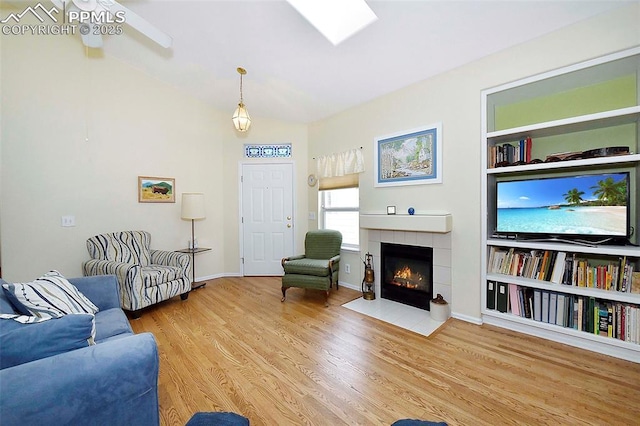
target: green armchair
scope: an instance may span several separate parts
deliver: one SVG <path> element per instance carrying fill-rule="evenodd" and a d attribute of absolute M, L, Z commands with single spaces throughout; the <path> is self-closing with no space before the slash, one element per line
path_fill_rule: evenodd
<path fill-rule="evenodd" d="M 338 280 L 340 256 L 340 249 L 342 241 L 342 235 L 339 231 L 331 230 L 317 230 L 307 232 L 305 239 L 305 254 L 301 255 L 283 258 L 281 262 L 284 272 L 282 279 L 282 303 L 286 298 L 286 292 L 289 287 L 322 290 L 326 292 L 326 306 L 328 306 L 328 299 L 330 290 L 334 282 L 338 290 Z"/>

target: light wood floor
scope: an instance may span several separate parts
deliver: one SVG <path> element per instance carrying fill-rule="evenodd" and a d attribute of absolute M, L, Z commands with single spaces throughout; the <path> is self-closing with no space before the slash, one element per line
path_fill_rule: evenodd
<path fill-rule="evenodd" d="M 489 326 L 479 326 L 452 319 L 428 338 L 399 328 L 341 307 L 343 303 L 359 297 L 359 292 L 344 288 L 331 293 L 329 307 L 324 308 L 324 296 L 319 292 L 289 289 L 286 303 L 280 303 L 280 279 L 276 277 L 226 278 L 209 281 L 206 287 L 192 292 L 187 302 L 176 298 L 151 308 L 131 324 L 136 332 L 151 331 L 158 341 L 160 353 L 159 399 L 162 425 L 183 425 L 197 411 L 233 411 L 248 417 L 253 425 L 389 425 L 402 417 L 445 422 L 451 425 L 560 424 L 640 425 L 640 365 Z"/>

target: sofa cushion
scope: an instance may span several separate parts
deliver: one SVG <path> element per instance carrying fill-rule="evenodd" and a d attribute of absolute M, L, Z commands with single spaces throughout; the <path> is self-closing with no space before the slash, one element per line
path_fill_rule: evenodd
<path fill-rule="evenodd" d="M 158 265 L 153 264 L 142 268 L 141 269 L 141 276 L 144 287 L 151 287 L 179 279 L 183 277 L 182 269 L 178 267 Z"/>
<path fill-rule="evenodd" d="M 94 316 L 90 314 L 74 314 L 30 324 L 24 324 L 8 319 L 0 319 L 0 362 L 0 369 L 6 368 L 88 346 L 93 343 L 92 338 L 92 332 L 94 328 Z M 36 380 L 39 378 L 30 378 Z"/>
<path fill-rule="evenodd" d="M 103 343 L 104 341 L 123 336 L 133 334 L 133 332 L 129 322 L 123 310 L 119 308 L 113 308 L 101 311 L 97 313 L 95 318 L 96 328 L 96 334 L 95 339 L 96 343 Z"/>
<path fill-rule="evenodd" d="M 310 275 L 324 277 L 329 276 L 329 269 L 328 265 L 329 263 L 327 259 L 316 259 L 305 258 L 301 259 L 297 259 L 284 262 L 284 270 L 286 274 L 293 274 Z"/>
<path fill-rule="evenodd" d="M 57 271 L 51 271 L 30 283 L 10 283 L 2 285 L 3 291 L 19 313 L 26 315 L 40 317 L 56 317 L 73 313 L 84 313 L 95 314 L 99 309 Z"/>

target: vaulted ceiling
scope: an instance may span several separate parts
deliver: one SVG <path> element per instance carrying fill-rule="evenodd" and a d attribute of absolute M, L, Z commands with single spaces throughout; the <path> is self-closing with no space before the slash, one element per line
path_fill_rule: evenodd
<path fill-rule="evenodd" d="M 124 34 L 104 37 L 104 53 L 120 59 L 231 114 L 239 99 L 239 75 L 235 69 L 242 65 L 248 72 L 244 79 L 244 100 L 251 115 L 306 123 L 324 118 L 359 104 L 520 43 L 633 2 L 620 0 L 594 1 L 508 1 L 474 0 L 460 1 L 430 0 L 398 1 L 392 0 L 366 1 L 379 19 L 335 47 L 284 0 L 229 1 L 123 0 L 123 4 L 172 37 L 174 45 L 169 49 L 162 48 L 125 25 Z"/>

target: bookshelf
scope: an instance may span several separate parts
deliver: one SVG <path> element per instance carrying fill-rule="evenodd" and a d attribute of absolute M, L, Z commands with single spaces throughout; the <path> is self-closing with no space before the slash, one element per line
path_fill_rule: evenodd
<path fill-rule="evenodd" d="M 635 229 L 630 242 L 638 244 L 640 227 L 640 46 L 482 91 L 482 287 L 482 322 L 636 362 L 640 361 L 640 293 L 632 286 L 633 272 L 640 273 L 640 248 L 636 245 L 578 245 L 562 241 L 536 241 L 504 237 L 495 233 L 497 214 L 497 184 L 505 180 L 534 179 L 579 173 L 624 172 L 630 174 L 631 226 Z M 583 152 L 606 147 L 629 147 L 626 151 L 608 156 L 585 157 L 578 155 L 562 161 L 546 162 L 547 157 Z M 546 273 L 531 269 L 540 266 L 545 255 Z M 508 150 L 510 160 L 496 165 L 496 158 L 505 159 Z M 498 299 L 499 290 L 507 291 L 505 296 Z M 577 278 L 579 260 L 581 267 Z"/>

